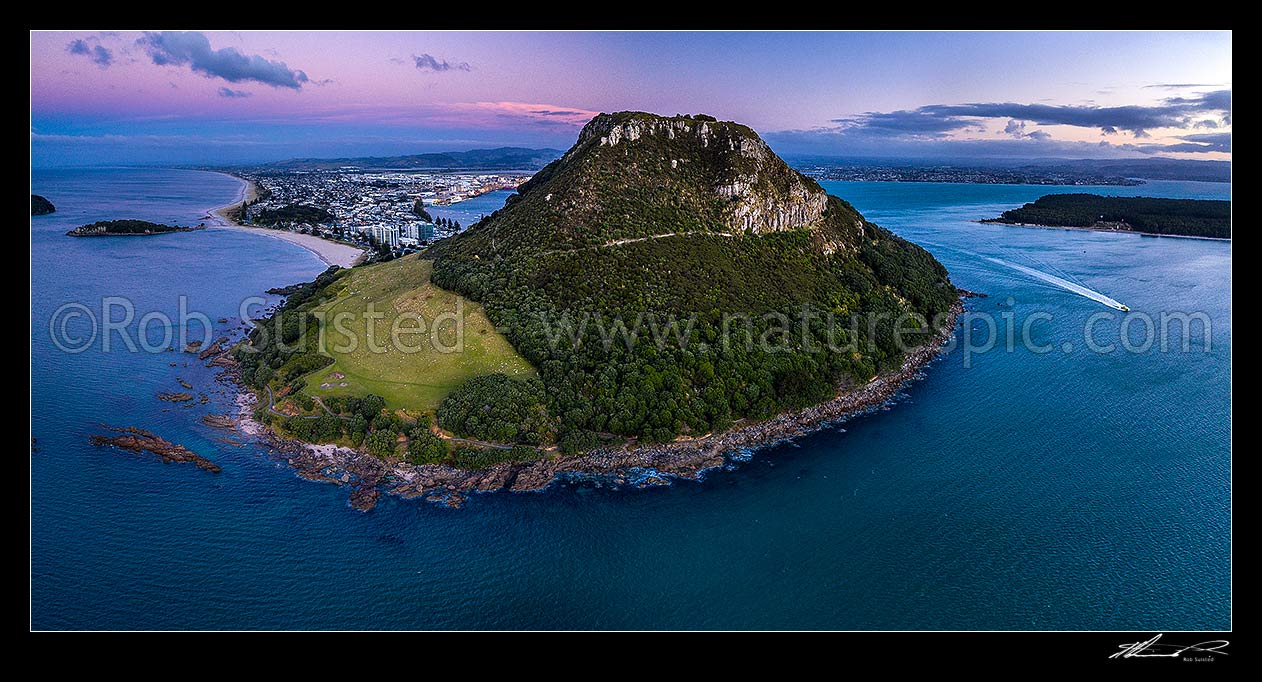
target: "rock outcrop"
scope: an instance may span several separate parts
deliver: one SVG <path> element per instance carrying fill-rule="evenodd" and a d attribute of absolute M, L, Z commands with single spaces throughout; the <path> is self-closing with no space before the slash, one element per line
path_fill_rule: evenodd
<path fill-rule="evenodd" d="M 158 456 L 164 462 L 185 462 L 195 464 L 198 468 L 218 474 L 221 470 L 218 465 L 182 446 L 170 442 L 150 432 L 134 427 L 105 427 L 116 435 L 92 435 L 89 440 L 95 446 L 110 446 L 137 453 L 148 453 Z"/>

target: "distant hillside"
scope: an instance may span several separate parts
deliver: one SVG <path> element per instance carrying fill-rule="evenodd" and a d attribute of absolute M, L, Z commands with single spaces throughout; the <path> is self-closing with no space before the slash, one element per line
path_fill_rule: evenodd
<path fill-rule="evenodd" d="M 31 215 L 40 215 L 51 214 L 56 210 L 53 204 L 43 196 L 31 194 Z"/>
<path fill-rule="evenodd" d="M 1215 182 L 1231 182 L 1231 162 L 1227 161 L 1160 158 L 1095 160 L 1091 159 L 1067 160 L 1039 160 L 1028 162 L 1027 167 L 1045 169 L 1049 168 L 1066 169 L 1084 169 L 1103 174 L 1158 180 L 1173 180 Z"/>
<path fill-rule="evenodd" d="M 454 170 L 537 170 L 561 155 L 561 151 L 553 149 L 537 149 L 513 147 L 383 157 L 363 157 L 326 159 L 312 158 L 300 158 L 266 164 L 266 168 L 285 170 L 330 170 L 350 166 L 367 169 Z"/>
<path fill-rule="evenodd" d="M 1231 238 L 1231 202 L 1224 200 L 1206 200 L 1104 196 L 1089 194 L 1054 194 L 1042 197 L 1019 208 L 1005 211 L 1001 217 L 986 222 L 1084 228 L 1113 231 L 1129 231 L 1153 234 L 1222 238 Z"/>
<path fill-rule="evenodd" d="M 827 180 L 920 182 L 958 182 L 992 184 L 1098 185 L 1141 185 L 1143 180 L 1231 182 L 1231 165 L 1229 161 L 1196 160 L 1156 158 L 1102 160 L 1098 159 L 947 159 L 943 158 L 899 159 L 858 158 L 800 155 L 789 159 L 794 166 L 810 176 Z"/>

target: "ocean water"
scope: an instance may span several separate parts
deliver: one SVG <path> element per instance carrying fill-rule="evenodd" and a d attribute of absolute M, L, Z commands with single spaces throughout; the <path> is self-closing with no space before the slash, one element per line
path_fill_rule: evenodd
<path fill-rule="evenodd" d="M 237 194 L 233 179 L 186 170 L 37 171 L 32 188 L 55 202 L 59 213 L 32 220 L 32 430 L 39 447 L 31 456 L 31 626 L 40 629 L 386 628 L 1210 629 L 1231 626 L 1230 511 L 1231 248 L 1229 243 L 981 225 L 974 222 L 1059 187 L 824 183 L 873 220 L 935 251 L 960 286 L 990 295 L 970 302 L 974 314 L 1052 315 L 1032 328 L 1035 339 L 1056 349 L 964 353 L 964 338 L 893 406 L 791 444 L 764 449 L 741 466 L 663 488 L 623 491 L 568 484 L 542 494 L 475 495 L 462 510 L 385 497 L 369 514 L 349 509 L 346 490 L 302 480 L 256 445 L 225 444 L 198 417 L 230 410 L 230 395 L 211 391 L 209 404 L 182 408 L 153 398 L 183 377 L 201 391 L 214 388 L 207 370 L 181 353 L 133 353 L 96 342 L 78 354 L 58 349 L 48 327 L 65 302 L 100 310 L 104 297 L 128 297 L 137 311 L 178 315 L 180 294 L 218 328 L 234 328 L 241 300 L 314 275 L 324 267 L 308 251 L 278 240 L 223 230 L 130 239 L 71 239 L 63 231 L 89 220 L 122 217 L 191 222 Z M 1083 323 L 1104 306 L 991 262 L 989 256 L 1066 276 L 1145 313 L 1203 311 L 1212 322 L 1212 338 L 1185 351 L 1094 353 L 1081 348 Z M 88 445 L 101 424 L 145 427 L 222 465 L 221 475 Z M 1133 188 L 1075 188 L 1071 190 L 1226 198 L 1226 185 L 1164 182 Z M 1118 323 L 1096 324 L 1098 342 L 1118 341 Z M 64 322 L 72 335 L 91 332 L 83 317 Z M 969 334 L 986 331 L 980 316 L 968 322 Z"/>
<path fill-rule="evenodd" d="M 443 218 L 458 221 L 463 229 L 470 226 L 479 220 L 502 207 L 509 196 L 516 192 L 512 190 L 498 190 L 477 196 L 463 201 L 448 205 L 427 207 L 427 211 L 435 218 Z"/>

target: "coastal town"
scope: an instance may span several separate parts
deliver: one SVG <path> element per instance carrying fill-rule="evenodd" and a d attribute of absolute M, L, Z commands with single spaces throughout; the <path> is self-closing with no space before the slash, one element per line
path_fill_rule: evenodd
<path fill-rule="evenodd" d="M 512 190 L 530 178 L 528 173 L 452 173 L 385 171 L 365 171 L 349 168 L 336 170 L 234 170 L 233 174 L 253 184 L 253 196 L 247 196 L 231 217 L 240 225 L 264 227 L 312 236 L 343 243 L 366 250 L 368 260 L 384 260 L 414 252 L 436 240 L 457 233 L 468 226 L 454 220 L 431 217 L 427 207 L 447 206 L 494 191 Z"/>

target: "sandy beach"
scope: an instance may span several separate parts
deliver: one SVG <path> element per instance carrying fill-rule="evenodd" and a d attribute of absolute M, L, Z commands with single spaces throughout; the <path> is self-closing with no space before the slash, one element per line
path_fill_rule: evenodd
<path fill-rule="evenodd" d="M 244 179 L 224 173 L 242 182 L 242 187 L 238 198 L 232 203 L 213 210 L 209 214 L 211 221 L 207 228 L 240 230 L 290 242 L 308 250 L 316 255 L 328 265 L 337 265 L 343 267 L 351 267 L 361 260 L 364 252 L 359 248 L 315 236 L 282 230 L 240 225 L 226 216 L 227 212 L 256 197 L 258 193 L 253 183 Z"/>
<path fill-rule="evenodd" d="M 1061 226 L 1042 225 L 1030 223 L 1008 222 L 995 219 L 983 219 L 972 222 L 983 224 L 995 224 L 1016 227 L 1045 229 L 1050 230 L 1079 231 L 1099 232 L 1117 234 L 1125 234 L 1149 237 L 1184 239 L 1231 242 L 1230 238 L 1209 237 L 1205 236 L 1169 234 L 1148 232 L 1133 230 L 1123 230 L 1107 228 L 1091 227 Z"/>

